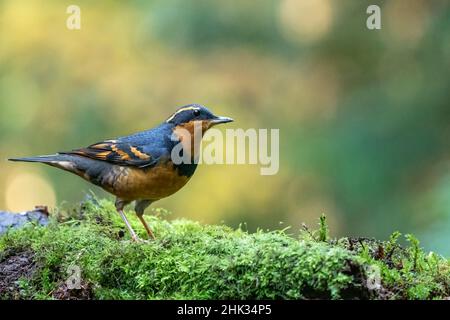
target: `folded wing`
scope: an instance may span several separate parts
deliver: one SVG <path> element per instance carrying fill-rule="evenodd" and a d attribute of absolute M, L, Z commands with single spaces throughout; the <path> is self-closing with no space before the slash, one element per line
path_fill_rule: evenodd
<path fill-rule="evenodd" d="M 93 144 L 85 148 L 76 149 L 69 152 L 62 152 L 59 154 L 64 154 L 77 155 L 86 157 L 97 160 L 104 161 L 118 165 L 127 166 L 146 167 L 155 164 L 157 161 L 156 157 L 149 152 L 144 150 L 143 146 L 135 145 L 130 143 L 117 140 L 108 140 Z"/>

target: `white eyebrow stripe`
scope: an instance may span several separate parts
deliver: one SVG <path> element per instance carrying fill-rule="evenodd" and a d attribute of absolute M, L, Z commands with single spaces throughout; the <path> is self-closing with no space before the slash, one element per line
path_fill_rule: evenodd
<path fill-rule="evenodd" d="M 190 107 L 185 107 L 180 109 L 177 111 L 171 116 L 166 120 L 166 122 L 170 122 L 176 115 L 182 112 L 189 110 L 200 110 L 200 108 L 199 107 L 189 106 Z"/>

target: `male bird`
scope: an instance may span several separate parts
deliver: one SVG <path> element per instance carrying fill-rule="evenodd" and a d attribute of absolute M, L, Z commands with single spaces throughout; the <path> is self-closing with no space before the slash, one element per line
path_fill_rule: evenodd
<path fill-rule="evenodd" d="M 189 180 L 195 171 L 197 166 L 195 150 L 195 128 L 200 128 L 202 134 L 214 125 L 234 121 L 230 118 L 215 116 L 206 107 L 196 104 L 192 104 L 181 107 L 160 125 L 154 128 L 127 136 L 95 143 L 85 148 L 76 149 L 68 152 L 60 152 L 53 155 L 8 159 L 12 161 L 37 162 L 44 163 L 73 173 L 102 188 L 116 196 L 115 206 L 128 229 L 134 242 L 140 240 L 128 221 L 123 211 L 124 207 L 135 200 L 135 212 L 147 231 L 149 237 L 154 239 L 154 234 L 143 218 L 144 210 L 153 202 L 171 195 L 183 187 Z M 180 143 L 183 145 L 180 154 L 188 155 L 189 161 L 173 161 L 171 154 L 173 149 Z"/>

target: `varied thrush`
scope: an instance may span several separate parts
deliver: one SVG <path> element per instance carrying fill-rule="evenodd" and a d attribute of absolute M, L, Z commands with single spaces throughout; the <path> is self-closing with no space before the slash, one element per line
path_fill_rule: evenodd
<path fill-rule="evenodd" d="M 85 148 L 76 149 L 68 152 L 62 152 L 52 155 L 8 159 L 12 161 L 40 162 L 71 172 L 100 187 L 116 196 L 115 206 L 129 231 L 133 240 L 138 241 L 139 239 L 127 219 L 123 211 L 124 207 L 135 200 L 135 213 L 144 226 L 150 238 L 154 239 L 153 233 L 143 217 L 144 211 L 151 203 L 174 194 L 186 184 L 195 172 L 197 165 L 197 161 L 181 162 L 173 161 L 171 156 L 173 148 L 185 139 L 186 131 L 190 133 L 190 146 L 194 146 L 194 128 L 196 124 L 200 125 L 203 133 L 214 125 L 234 121 L 230 118 L 216 116 L 205 107 L 197 104 L 192 104 L 181 107 L 164 122 L 158 126 L 151 129 L 120 138 L 102 141 L 91 145 Z M 189 156 L 194 160 L 194 152 Z"/>

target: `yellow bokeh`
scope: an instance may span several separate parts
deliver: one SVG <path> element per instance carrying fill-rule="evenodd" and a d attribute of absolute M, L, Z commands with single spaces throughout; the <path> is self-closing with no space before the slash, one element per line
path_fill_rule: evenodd
<path fill-rule="evenodd" d="M 295 0 L 282 0 L 280 7 L 279 18 L 281 27 L 284 35 L 286 38 L 294 42 L 313 42 L 318 40 L 324 36 L 330 29 L 332 25 L 333 15 L 333 9 L 330 0 L 305 0 L 301 1 Z"/>
<path fill-rule="evenodd" d="M 39 205 L 44 205 L 50 207 L 55 207 L 56 203 L 56 196 L 52 186 L 42 175 L 35 171 L 20 170 L 20 172 L 11 174 L 8 180 L 7 186 L 4 192 L 4 194 L 7 210 L 14 212 L 20 212 L 30 210 Z"/>

